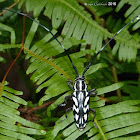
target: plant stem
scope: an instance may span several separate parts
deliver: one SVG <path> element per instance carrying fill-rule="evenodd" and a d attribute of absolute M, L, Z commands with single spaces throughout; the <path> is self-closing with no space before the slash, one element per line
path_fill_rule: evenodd
<path fill-rule="evenodd" d="M 136 65 L 138 70 L 139 76 L 138 77 L 138 81 L 140 81 L 140 62 L 136 61 Z M 139 85 L 140 87 L 140 84 Z"/>
<path fill-rule="evenodd" d="M 21 53 L 24 48 L 25 34 L 25 16 L 23 16 L 23 27 L 22 40 L 22 44 L 20 49 L 16 57 L 6 72 L 0 86 L 0 95 L 2 95 L 2 91 L 4 82 L 5 82 L 6 78 L 13 66 L 15 64 Z"/>
<path fill-rule="evenodd" d="M 103 140 L 107 140 L 107 139 L 99 124 L 98 123 L 98 122 L 95 117 L 94 121 L 96 124 L 103 138 Z"/>
<path fill-rule="evenodd" d="M 112 68 L 112 72 L 115 84 L 116 83 L 118 82 L 117 72 L 115 66 L 112 65 L 111 68 Z M 119 103 L 122 99 L 121 93 L 120 89 L 117 89 L 116 91 L 118 98 Z M 109 57 L 113 60 L 114 59 L 112 55 L 113 54 L 108 54 Z M 110 45 L 108 43 L 108 47 L 111 49 Z M 108 42 L 108 40 L 105 40 L 105 42 Z"/>
<path fill-rule="evenodd" d="M 19 0 L 13 4 L 6 9 L 11 9 L 13 7 L 18 3 L 19 3 L 20 0 Z M 8 11 L 9 10 L 4 10 L 4 11 L 0 13 L 0 16 L 4 14 L 4 13 Z"/>
<path fill-rule="evenodd" d="M 114 82 L 117 83 L 118 81 L 118 79 L 116 69 L 113 65 L 112 67 L 112 71 L 114 79 Z M 123 100 L 122 99 L 121 93 L 120 89 L 117 89 L 116 91 L 118 98 L 119 101 Z"/>

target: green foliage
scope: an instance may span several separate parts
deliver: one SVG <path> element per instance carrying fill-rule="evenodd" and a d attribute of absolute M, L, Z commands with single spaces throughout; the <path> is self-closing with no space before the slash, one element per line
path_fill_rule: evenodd
<path fill-rule="evenodd" d="M 79 133 L 78 134 L 79 130 L 78 131 L 75 125 L 76 124 L 73 124 L 67 128 L 62 132 L 65 137 L 68 137 L 65 139 L 75 139 L 84 134 L 85 133 L 91 140 L 94 139 L 102 139 L 113 139 L 117 137 L 132 133 L 133 132 L 139 131 L 139 127 L 140 127 L 138 123 L 140 120 L 140 113 L 138 113 L 140 110 L 140 108 L 133 105 L 136 105 L 140 103 L 140 101 L 124 101 L 126 102 L 119 103 L 117 104 L 104 107 L 104 106 L 97 107 L 93 106 L 96 108 L 97 114 L 97 119 L 100 127 L 98 131 L 97 128 L 96 130 L 91 121 L 87 124 L 87 126 L 83 132 Z M 60 123 L 62 124 L 57 123 L 55 126 L 53 131 L 52 134 L 55 137 L 58 132 L 58 131 L 62 130 L 69 125 L 65 122 Z M 68 122 L 71 123 L 73 122 L 72 113 L 68 114 Z M 138 112 L 133 114 L 132 116 L 132 112 Z M 113 109 L 115 111 L 112 111 L 112 107 Z M 98 103 L 97 103 L 98 105 L 100 104 Z M 101 128 L 102 131 L 100 131 Z"/>
<path fill-rule="evenodd" d="M 127 11 L 126 11 L 124 15 L 126 16 L 124 17 L 128 17 L 126 21 L 126 22 L 130 21 L 133 16 L 135 15 L 135 16 L 139 14 L 140 6 L 139 8 L 140 2 L 140 1 L 135 1 L 135 2 L 127 0 L 122 0 L 118 5 L 116 9 L 117 13 L 124 5 L 125 4 L 129 4 L 130 6 Z M 133 28 L 131 29 L 135 30 L 139 28 L 140 26 L 138 22 L 133 26 Z"/>
<path fill-rule="evenodd" d="M 7 84 L 9 84 L 5 82 L 5 84 L 4 84 L 0 99 L 0 130 L 1 136 L 0 134 L 0 139 L 9 139 L 13 140 L 17 139 L 24 140 L 34 140 L 34 138 L 28 136 L 25 134 L 38 135 L 43 135 L 47 132 L 44 131 L 42 126 L 26 120 L 19 116 L 20 114 L 21 113 L 17 110 L 15 109 L 18 109 L 19 105 L 27 105 L 27 102 L 21 98 L 16 95 L 20 95 L 24 94 L 20 91 L 17 91 L 13 89 L 8 87 Z"/>
<path fill-rule="evenodd" d="M 58 110 L 58 105 L 64 102 L 65 96 L 70 95 L 72 92 L 67 85 L 67 80 L 71 79 L 73 82 L 76 76 L 71 64 L 67 56 L 62 48 L 49 32 L 47 32 L 29 19 L 26 19 L 26 37 L 24 47 L 24 55 L 22 54 L 29 63 L 25 74 L 30 75 L 30 79 L 37 84 L 36 93 L 43 93 L 43 95 L 36 103 L 32 103 L 35 107 L 35 104 L 41 105 L 46 102 L 54 101 L 51 105 L 43 110 L 34 113 L 40 117 L 40 125 L 28 121 L 20 117 L 20 112 L 17 110 L 20 104 L 26 106 L 27 102 L 16 95 L 22 95 L 22 92 L 16 91 L 5 85 L 4 84 L 0 101 L 1 106 L 0 113 L 1 124 L 0 125 L 0 139 L 30 139 L 47 139 L 51 140 L 58 139 L 88 139 L 92 140 L 103 139 L 105 140 L 110 139 L 120 140 L 118 139 L 140 139 L 139 135 L 136 134 L 140 129 L 139 121 L 140 123 L 140 112 L 139 80 L 137 75 L 136 79 L 122 81 L 121 76 L 126 73 L 130 73 L 136 75 L 140 74 L 139 56 L 137 54 L 140 47 L 139 43 L 140 39 L 137 30 L 139 26 L 138 22 L 136 21 L 124 30 L 116 37 L 114 42 L 101 53 L 100 60 L 96 60 L 85 75 L 86 81 L 88 85 L 88 90 L 95 87 L 97 88 L 98 96 L 90 99 L 90 107 L 95 109 L 97 113 L 95 122 L 99 129 L 95 128 L 92 122 L 93 115 L 89 113 L 89 121 L 84 131 L 79 132 L 74 123 L 72 112 L 68 113 L 68 117 L 64 122 L 58 123 L 65 117 L 64 112 Z M 82 1 L 70 0 L 43 0 L 38 3 L 38 0 L 21 0 L 18 5 L 19 10 L 25 2 L 26 12 L 32 12 L 36 20 L 49 28 L 56 37 L 64 46 L 68 51 L 72 60 L 76 66 L 80 74 L 82 73 L 86 65 L 90 62 L 92 57 L 103 45 L 109 37 L 110 39 L 115 34 L 110 32 L 116 32 L 123 27 L 122 23 L 125 22 L 123 18 L 115 19 L 115 15 L 111 15 L 111 12 L 118 12 L 128 1 L 123 0 L 117 5 L 116 9 L 113 7 L 102 7 L 86 5 L 87 9 L 85 7 L 84 3 L 90 3 L 91 0 Z M 8 54 L 12 53 L 12 50 L 18 50 L 21 46 L 21 38 L 22 30 L 21 17 L 8 11 L 0 19 L 0 34 L 1 36 L 0 51 L 4 53 L 8 50 Z M 131 5 L 125 14 L 124 14 L 126 18 L 125 23 L 127 23 L 135 17 L 138 13 L 139 3 L 135 4 L 135 2 L 128 2 Z M 118 98 L 114 92 L 120 88 L 122 92 L 122 101 L 118 103 Z M 114 68 L 117 70 L 116 75 L 120 77 L 119 82 L 116 82 L 114 78 Z M 108 105 L 105 105 L 105 101 L 101 98 L 106 98 L 114 102 Z M 13 16 L 14 17 L 9 19 L 7 23 L 7 15 Z M 4 58 L 0 56 L 0 62 L 4 62 Z M 107 30 L 103 24 L 106 20 Z M 3 8 L 7 7 L 3 4 Z M 46 129 L 46 132 L 41 129 Z M 94 16 L 96 20 L 93 20 Z M 117 58 L 117 52 L 118 56 L 119 60 Z"/>

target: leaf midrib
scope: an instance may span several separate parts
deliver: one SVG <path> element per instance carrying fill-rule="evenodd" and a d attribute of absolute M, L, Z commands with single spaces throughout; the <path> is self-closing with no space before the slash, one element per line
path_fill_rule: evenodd
<path fill-rule="evenodd" d="M 90 24 L 96 28 L 97 28 L 105 34 L 107 34 L 109 36 L 113 36 L 111 33 L 107 32 L 104 28 L 100 27 L 97 25 L 93 24 L 93 22 L 92 22 L 84 16 L 82 15 L 84 14 L 82 14 L 68 3 L 66 1 L 62 0 L 57 0 L 59 2 L 63 3 L 67 6 L 70 7 L 74 12 L 75 10 L 75 14 L 76 13 L 81 17 L 85 20 L 83 21 L 86 21 Z M 54 1 L 56 2 L 56 0 Z"/>

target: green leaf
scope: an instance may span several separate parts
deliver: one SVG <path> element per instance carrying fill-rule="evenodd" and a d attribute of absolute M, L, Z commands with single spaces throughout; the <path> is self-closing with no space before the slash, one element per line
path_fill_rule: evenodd
<path fill-rule="evenodd" d="M 21 44 L 0 44 L 0 48 L 3 49 L 7 49 L 16 48 L 20 48 L 21 46 Z"/>
<path fill-rule="evenodd" d="M 101 68 L 107 67 L 107 65 L 105 64 L 100 63 L 92 66 L 91 66 L 85 75 L 85 76 L 95 72 Z"/>
<path fill-rule="evenodd" d="M 15 44 L 15 38 L 16 40 L 14 29 L 10 28 L 12 27 L 7 26 L 4 24 L 0 23 L 0 27 L 5 30 L 11 33 L 11 44 Z"/>
<path fill-rule="evenodd" d="M 116 83 L 110 86 L 102 87 L 104 88 L 97 89 L 98 95 L 99 95 L 109 92 L 116 90 L 120 88 L 124 85 L 122 82 L 118 82 L 120 83 Z"/>
<path fill-rule="evenodd" d="M 0 135 L 0 138 L 3 139 L 10 139 L 12 140 L 17 139 L 21 139 L 21 140 L 25 139 L 30 140 L 34 140 L 34 138 L 28 136 L 25 134 L 40 135 L 45 135 L 46 133 L 43 129 L 43 127 L 39 125 L 32 122 L 28 121 L 23 118 L 19 116 L 20 112 L 16 110 L 19 106 L 20 104 L 27 105 L 27 102 L 15 95 L 20 95 L 24 94 L 20 91 L 17 91 L 13 89 L 8 87 L 6 81 L 3 86 L 2 93 L 1 97 L 0 98 L 0 132 L 2 135 Z M 22 126 L 17 126 L 16 123 L 22 124 Z"/>

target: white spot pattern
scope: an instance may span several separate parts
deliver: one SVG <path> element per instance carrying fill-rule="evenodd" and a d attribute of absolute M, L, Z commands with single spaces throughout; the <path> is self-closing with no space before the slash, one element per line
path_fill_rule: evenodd
<path fill-rule="evenodd" d="M 80 91 L 82 90 L 82 81 L 80 79 L 79 83 Z"/>
<path fill-rule="evenodd" d="M 88 96 L 88 92 L 86 90 L 86 96 Z"/>
<path fill-rule="evenodd" d="M 74 104 L 73 107 L 73 112 L 74 110 L 78 113 L 77 114 L 79 113 L 79 108 L 77 108 Z"/>
<path fill-rule="evenodd" d="M 84 102 L 84 106 L 86 106 L 87 105 L 89 100 L 89 96 L 87 97 L 86 98 Z"/>
<path fill-rule="evenodd" d="M 79 120 L 79 124 L 81 124 L 81 120 L 82 122 L 81 117 Z"/>
<path fill-rule="evenodd" d="M 89 105 L 87 105 L 87 106 L 83 108 L 84 113 L 87 113 L 87 110 L 89 110 Z"/>
<path fill-rule="evenodd" d="M 79 117 L 76 113 L 75 116 L 75 120 L 77 121 Z"/>
<path fill-rule="evenodd" d="M 76 98 L 76 92 L 73 92 L 73 94 Z"/>
<path fill-rule="evenodd" d="M 76 125 L 79 129 L 79 124 L 77 123 L 76 124 Z"/>
<path fill-rule="evenodd" d="M 74 97 L 72 97 L 73 100 L 75 105 L 78 107 L 78 102 L 76 98 Z"/>
<path fill-rule="evenodd" d="M 85 123 L 84 126 L 85 127 L 87 123 Z"/>
<path fill-rule="evenodd" d="M 80 92 L 78 96 L 78 101 L 80 101 L 84 99 L 84 97 L 83 92 Z"/>
<path fill-rule="evenodd" d="M 84 114 L 84 119 L 86 122 L 87 118 L 87 114 Z"/>

